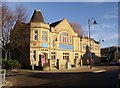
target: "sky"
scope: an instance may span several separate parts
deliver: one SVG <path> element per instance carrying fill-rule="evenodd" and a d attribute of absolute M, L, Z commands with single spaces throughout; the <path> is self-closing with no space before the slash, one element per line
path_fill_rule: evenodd
<path fill-rule="evenodd" d="M 106 47 L 114 46 L 118 46 L 118 11 L 118 2 L 7 2 L 8 6 L 12 9 L 14 9 L 16 5 L 21 5 L 27 8 L 29 16 L 28 19 L 28 23 L 33 13 L 35 9 L 36 11 L 36 9 L 41 11 L 43 16 L 46 23 L 52 23 L 56 21 L 58 21 L 64 18 L 67 18 L 68 22 L 75 22 L 81 24 L 81 25 L 83 29 L 84 35 L 88 35 L 88 19 L 92 20 L 91 21 L 90 30 L 91 28 L 91 37 L 95 39 L 96 41 L 100 41 L 101 48 Z M 94 20 L 91 18 L 95 18 L 98 24 L 94 25 L 92 23 Z M 102 41 L 101 40 L 104 40 L 104 42 Z M 104 0 L 100 0 L 102 1 Z"/>

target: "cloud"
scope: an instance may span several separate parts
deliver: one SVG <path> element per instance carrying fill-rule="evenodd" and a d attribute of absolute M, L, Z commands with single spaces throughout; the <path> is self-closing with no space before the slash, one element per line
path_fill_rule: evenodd
<path fill-rule="evenodd" d="M 118 27 L 116 23 L 103 23 L 101 24 L 95 25 L 91 27 L 91 30 L 94 32 L 92 33 L 100 32 L 104 32 L 102 33 L 108 32 L 106 33 L 111 32 L 113 32 L 118 31 L 117 27 Z"/>
<path fill-rule="evenodd" d="M 119 17 L 117 15 L 113 15 L 107 14 L 103 16 L 103 18 L 108 19 L 114 19 Z"/>
<path fill-rule="evenodd" d="M 115 7 L 110 11 L 106 14 L 103 15 L 102 18 L 107 19 L 114 19 L 118 18 L 118 7 L 117 6 Z"/>
<path fill-rule="evenodd" d="M 109 33 L 111 34 L 108 34 L 108 36 L 105 36 L 105 40 L 109 40 L 118 39 L 118 33 L 113 34 Z"/>
<path fill-rule="evenodd" d="M 91 33 L 91 37 L 97 41 L 99 41 L 99 39 L 104 39 L 102 40 L 108 41 L 115 40 L 115 42 L 118 38 L 118 27 L 116 23 L 112 24 L 113 23 L 103 23 L 101 24 L 96 25 L 89 27 L 91 28 L 91 32 L 89 33 Z M 83 28 L 87 28 L 85 30 L 87 35 L 88 31 L 88 27 L 87 26 Z M 109 41 L 109 43 L 110 43 L 110 42 Z"/>
<path fill-rule="evenodd" d="M 95 39 L 100 40 L 98 39 L 102 39 L 106 41 L 116 40 L 114 41 L 118 40 L 118 33 L 99 33 L 92 35 Z"/>
<path fill-rule="evenodd" d="M 100 33 L 105 33 L 114 32 L 118 32 L 118 25 L 115 23 L 101 23 L 103 24 L 91 25 L 90 30 L 91 30 L 91 34 Z M 84 28 L 83 26 L 84 32 L 88 32 L 88 26 L 85 26 Z"/>

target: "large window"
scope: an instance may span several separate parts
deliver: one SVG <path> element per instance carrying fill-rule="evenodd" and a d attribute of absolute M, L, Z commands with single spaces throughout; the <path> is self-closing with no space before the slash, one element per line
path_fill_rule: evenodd
<path fill-rule="evenodd" d="M 37 42 L 38 38 L 38 30 L 34 30 L 34 40 L 36 40 Z"/>
<path fill-rule="evenodd" d="M 69 53 L 63 53 L 63 59 L 69 60 Z"/>
<path fill-rule="evenodd" d="M 60 42 L 65 43 L 71 43 L 71 36 L 69 36 L 69 34 L 65 32 L 64 32 L 60 34 Z"/>
<path fill-rule="evenodd" d="M 47 31 L 42 31 L 42 41 L 45 41 L 46 43 L 47 39 Z"/>

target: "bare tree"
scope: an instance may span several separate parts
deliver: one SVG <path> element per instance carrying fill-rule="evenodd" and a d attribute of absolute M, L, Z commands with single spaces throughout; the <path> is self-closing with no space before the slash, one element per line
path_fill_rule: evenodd
<path fill-rule="evenodd" d="M 21 22 L 26 22 L 28 16 L 27 12 L 27 8 L 26 8 L 22 5 L 18 5 L 17 7 L 16 5 L 15 12 L 15 18 Z"/>
<path fill-rule="evenodd" d="M 14 18 L 13 14 L 11 10 L 7 5 L 3 3 L 2 6 L 2 26 L 0 32 L 1 33 L 0 36 L 0 40 L 1 44 L 0 42 L 2 50 L 5 54 L 5 59 L 7 59 L 7 54 L 9 50 L 10 45 L 9 47 L 10 40 L 10 36 L 9 38 L 10 34 L 10 30 L 11 30 L 14 23 Z"/>
<path fill-rule="evenodd" d="M 78 35 L 83 35 L 83 31 L 82 27 L 79 23 L 71 22 L 70 24 L 73 29 L 77 34 L 78 32 Z"/>
<path fill-rule="evenodd" d="M 25 11 L 27 10 L 23 7 L 18 6 L 17 5 L 16 10 L 12 11 L 6 4 L 7 3 L 2 3 L 2 26 L 0 32 L 1 33 L 0 36 L 0 43 L 2 50 L 3 51 L 5 55 L 5 59 L 7 60 L 7 55 L 8 53 L 11 49 L 12 48 L 10 42 L 10 33 L 14 25 L 17 20 L 24 21 L 26 21 L 27 17 L 25 16 L 27 16 Z"/>

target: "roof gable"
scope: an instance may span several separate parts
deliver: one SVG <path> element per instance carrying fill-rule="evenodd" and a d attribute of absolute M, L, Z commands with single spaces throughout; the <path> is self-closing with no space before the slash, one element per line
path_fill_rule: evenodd
<path fill-rule="evenodd" d="M 56 34 L 57 33 L 58 33 L 62 31 L 67 31 L 72 34 L 72 35 L 77 36 L 77 32 L 76 34 L 70 25 L 67 19 L 65 18 L 59 22 L 55 27 Z"/>

